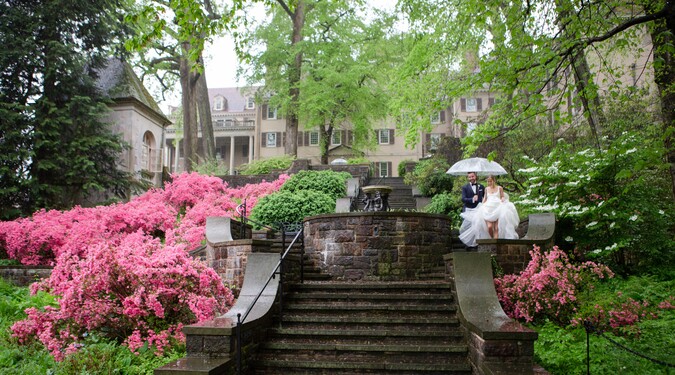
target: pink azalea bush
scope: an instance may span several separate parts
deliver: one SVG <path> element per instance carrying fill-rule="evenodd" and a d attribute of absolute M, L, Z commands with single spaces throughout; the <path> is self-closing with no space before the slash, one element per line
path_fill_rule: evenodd
<path fill-rule="evenodd" d="M 172 176 L 174 180 L 162 189 L 154 189 L 126 203 L 90 208 L 77 207 L 68 211 L 39 211 L 29 218 L 0 223 L 0 248 L 10 257 L 28 265 L 54 265 L 51 278 L 32 285 L 32 291 L 44 290 L 58 297 L 58 306 L 26 310 L 27 318 L 12 325 L 13 335 L 22 343 L 39 339 L 58 361 L 81 346 L 86 336 L 93 332 L 116 340 L 135 350 L 148 343 L 159 353 L 172 342 L 184 340 L 181 333 L 181 325 L 206 320 L 226 311 L 233 302 L 233 295 L 214 271 L 188 255 L 188 251 L 203 243 L 206 216 L 236 216 L 235 207 L 245 199 L 250 210 L 260 197 L 278 190 L 289 177 L 284 175 L 278 181 L 247 185 L 241 188 L 230 188 L 221 179 L 192 173 Z"/>
<path fill-rule="evenodd" d="M 593 288 L 592 281 L 613 277 L 613 273 L 608 267 L 588 261 L 577 266 L 571 263 L 567 254 L 557 247 L 553 247 L 549 252 L 543 252 L 537 245 L 530 252 L 531 260 L 525 270 L 516 275 L 510 274 L 494 280 L 498 297 L 505 312 L 512 318 L 532 322 L 547 318 L 562 325 L 567 325 L 577 312 L 578 304 L 578 294 L 584 290 Z"/>
<path fill-rule="evenodd" d="M 641 332 L 638 323 L 645 320 L 656 319 L 659 317 L 660 310 L 670 310 L 675 309 L 675 297 L 671 296 L 657 305 L 650 304 L 648 300 L 637 301 L 629 297 L 624 297 L 623 292 L 617 292 L 615 300 L 610 302 L 606 307 L 600 304 L 595 304 L 592 310 L 578 314 L 572 321 L 572 325 L 577 326 L 584 326 L 584 323 L 589 323 L 594 330 L 598 332 L 610 332 L 618 336 L 629 336 L 638 338 Z"/>

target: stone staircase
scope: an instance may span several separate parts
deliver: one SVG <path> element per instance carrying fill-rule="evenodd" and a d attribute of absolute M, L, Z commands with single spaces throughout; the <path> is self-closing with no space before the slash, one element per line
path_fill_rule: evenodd
<path fill-rule="evenodd" d="M 390 186 L 394 189 L 389 195 L 389 204 L 391 210 L 415 210 L 416 206 L 415 200 L 412 194 L 412 187 L 404 183 L 404 179 L 401 177 L 388 177 L 384 178 L 371 178 L 367 184 L 378 185 L 385 185 Z M 362 201 L 366 196 L 362 192 L 358 198 L 358 209 L 363 211 L 364 205 Z"/>
<path fill-rule="evenodd" d="M 447 282 L 431 281 L 419 282 L 313 282 L 293 285 L 285 298 L 284 311 L 281 317 L 277 316 L 274 328 L 268 329 L 268 339 L 260 345 L 250 373 L 259 374 L 471 374 L 471 368 L 467 359 L 467 348 L 456 315 L 456 303 L 451 292 L 451 286 Z"/>

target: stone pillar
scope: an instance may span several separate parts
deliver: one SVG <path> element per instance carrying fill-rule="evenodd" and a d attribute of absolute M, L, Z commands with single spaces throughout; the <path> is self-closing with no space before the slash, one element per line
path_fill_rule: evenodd
<path fill-rule="evenodd" d="M 253 136 L 249 136 L 249 144 L 248 161 L 249 165 L 254 159 L 253 155 L 254 149 L 253 144 L 254 146 L 254 138 Z"/>
<path fill-rule="evenodd" d="M 230 175 L 234 174 L 234 167 L 235 147 L 235 137 L 231 135 L 230 140 L 230 154 L 229 173 Z"/>

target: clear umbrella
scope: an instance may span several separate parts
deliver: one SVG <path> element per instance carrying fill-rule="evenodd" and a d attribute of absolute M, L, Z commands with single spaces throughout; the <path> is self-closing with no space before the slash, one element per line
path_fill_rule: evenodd
<path fill-rule="evenodd" d="M 474 157 L 458 161 L 450 167 L 450 168 L 446 173 L 453 175 L 464 175 L 470 172 L 475 172 L 479 175 L 483 176 L 490 175 L 503 175 L 508 173 L 501 165 L 496 162 L 483 158 Z"/>

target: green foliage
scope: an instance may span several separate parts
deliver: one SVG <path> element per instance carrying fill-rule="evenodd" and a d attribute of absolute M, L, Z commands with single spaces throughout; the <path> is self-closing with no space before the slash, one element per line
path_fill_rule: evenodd
<path fill-rule="evenodd" d="M 2 218 L 10 218 L 22 214 L 26 215 L 40 208 L 69 208 L 92 192 L 109 189 L 119 193 L 126 189 L 126 175 L 116 168 L 119 154 L 123 149 L 121 138 L 114 134 L 104 120 L 109 113 L 104 100 L 95 85 L 96 72 L 103 64 L 123 32 L 117 16 L 124 11 L 125 3 L 99 0 L 87 2 L 53 1 L 46 3 L 26 3 L 19 7 L 4 1 L 0 6 L 0 42 L 5 46 L 0 54 L 0 137 L 3 141 L 0 147 L 0 209 Z"/>
<path fill-rule="evenodd" d="M 280 191 L 294 192 L 304 190 L 310 190 L 319 191 L 324 193 L 331 197 L 334 201 L 338 198 L 346 196 L 346 183 L 347 179 L 353 177 L 347 172 L 335 172 L 331 170 L 319 171 L 315 171 L 303 170 L 293 175 L 285 182 Z"/>
<path fill-rule="evenodd" d="M 348 164 L 370 164 L 370 162 L 367 158 L 363 157 L 352 157 L 354 158 L 349 158 L 347 161 Z"/>
<path fill-rule="evenodd" d="M 461 195 L 451 192 L 443 192 L 433 196 L 429 205 L 426 206 L 424 211 L 428 213 L 442 214 L 450 216 L 452 218 L 452 222 L 455 227 L 459 227 L 461 220 L 460 213 L 463 205 L 461 199 Z"/>
<path fill-rule="evenodd" d="M 207 160 L 200 163 L 193 163 L 193 171 L 203 175 L 214 176 L 222 176 L 228 174 L 228 169 L 223 162 L 215 159 Z"/>
<path fill-rule="evenodd" d="M 368 19 L 362 2 L 342 1 L 319 2 L 300 8 L 297 2 L 287 2 L 289 10 L 273 4 L 268 6 L 270 16 L 267 22 L 238 36 L 244 40 L 238 44 L 240 57 L 250 63 L 238 73 L 247 77 L 250 84 L 265 83 L 257 93 L 290 119 L 295 116 L 305 129 L 321 129 L 321 157 L 327 156 L 326 136 L 336 130 L 346 130 L 343 124 L 348 124 L 352 135 L 350 147 L 360 150 L 374 148 L 372 133 L 373 125 L 387 116 L 389 71 L 394 64 L 398 52 L 390 41 L 388 32 L 392 30 L 392 18 L 376 16 Z M 300 42 L 291 39 L 294 32 L 303 37 Z M 302 18 L 304 22 L 293 22 L 292 18 Z M 266 45 L 263 50 L 257 45 Z"/>
<path fill-rule="evenodd" d="M 449 166 L 446 161 L 439 158 L 431 158 L 418 162 L 411 174 L 406 174 L 404 179 L 407 184 L 412 185 L 416 185 L 425 196 L 431 196 L 445 192 L 452 191 L 454 178 L 446 173 Z"/>
<path fill-rule="evenodd" d="M 529 160 L 532 167 L 519 171 L 529 177 L 529 185 L 519 202 L 533 210 L 555 212 L 558 218 L 571 224 L 569 230 L 562 226 L 562 238 L 574 243 L 584 255 L 600 259 L 608 263 L 618 272 L 629 273 L 650 269 L 655 270 L 674 263 L 675 256 L 672 225 L 675 209 L 671 196 L 668 170 L 662 160 L 663 144 L 657 140 L 646 137 L 644 132 L 624 132 L 615 139 L 608 140 L 609 146 L 605 151 L 592 148 L 576 151 L 562 140 L 548 156 L 537 162 Z"/>
<path fill-rule="evenodd" d="M 289 168 L 293 162 L 294 158 L 288 155 L 281 156 L 267 159 L 255 160 L 248 164 L 243 164 L 238 167 L 238 172 L 243 175 L 267 174 L 274 170 L 285 170 Z"/>
<path fill-rule="evenodd" d="M 81 349 L 61 362 L 56 362 L 43 345 L 37 342 L 26 345 L 18 345 L 16 339 L 11 336 L 10 326 L 15 322 L 26 317 L 24 310 L 30 307 L 42 308 L 49 305 L 56 306 L 56 299 L 43 291 L 31 296 L 27 287 L 17 287 L 10 284 L 0 278 L 0 374 L 50 374 L 59 375 L 82 374 L 153 374 L 154 369 L 186 355 L 184 344 L 173 347 L 158 357 L 153 351 L 146 348 L 140 349 L 138 354 L 133 353 L 126 347 L 115 342 L 103 340 L 94 336 L 87 337 Z"/>
<path fill-rule="evenodd" d="M 586 372 L 586 333 L 582 327 L 561 327 L 549 321 L 532 327 L 540 334 L 535 344 L 535 356 L 538 363 L 553 374 L 580 374 Z M 674 285 L 672 278 L 662 280 L 652 276 L 622 278 L 614 278 L 599 284 L 594 289 L 580 295 L 580 313 L 602 309 L 614 302 L 619 294 L 654 305 L 671 298 Z M 660 309 L 657 319 L 642 320 L 636 325 L 641 335 L 628 337 L 618 337 L 608 333 L 603 333 L 608 337 L 634 350 L 653 358 L 672 363 L 672 349 L 675 345 L 675 338 L 670 333 L 675 322 L 675 309 Z M 646 360 L 616 347 L 603 338 L 591 333 L 590 339 L 591 347 L 591 373 L 606 374 L 659 374 L 668 373 L 664 366 Z"/>
<path fill-rule="evenodd" d="M 397 169 L 399 177 L 404 177 L 406 174 L 406 165 L 411 162 L 414 162 L 411 160 L 407 159 L 402 161 L 398 164 Z"/>
<path fill-rule="evenodd" d="M 251 218 L 260 223 L 271 226 L 277 223 L 293 223 L 302 222 L 305 217 L 319 214 L 335 212 L 335 199 L 329 195 L 320 191 L 308 190 L 298 190 L 296 191 L 280 191 L 261 198 L 251 212 Z"/>

